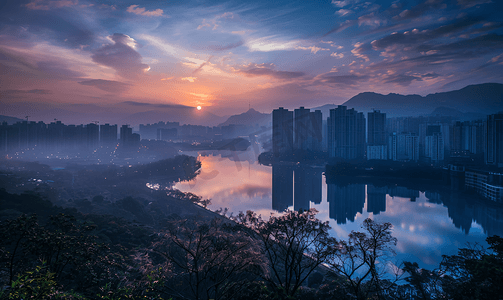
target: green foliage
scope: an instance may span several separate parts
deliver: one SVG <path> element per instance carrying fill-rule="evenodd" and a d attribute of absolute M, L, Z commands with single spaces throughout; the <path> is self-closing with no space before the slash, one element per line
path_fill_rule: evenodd
<path fill-rule="evenodd" d="M 6 296 L 6 299 L 47 299 L 55 297 L 56 293 L 56 282 L 54 279 L 54 273 L 49 272 L 44 261 L 41 265 L 36 266 L 34 270 L 27 271 L 23 274 L 19 274 L 15 280 L 13 280 Z"/>

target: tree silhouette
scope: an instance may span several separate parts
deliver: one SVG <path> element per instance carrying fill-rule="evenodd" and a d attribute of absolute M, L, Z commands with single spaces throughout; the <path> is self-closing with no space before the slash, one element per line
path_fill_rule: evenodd
<path fill-rule="evenodd" d="M 370 294 L 375 294 L 381 299 L 384 290 L 390 287 L 393 282 L 387 280 L 383 280 L 385 275 L 388 271 L 390 254 L 394 254 L 393 246 L 396 246 L 397 239 L 391 236 L 392 223 L 379 223 L 367 218 L 362 225 L 364 232 L 358 232 L 352 231 L 349 235 L 348 241 L 341 240 L 338 244 L 338 251 L 335 251 L 329 262 L 330 266 L 347 279 L 347 284 L 349 288 L 349 292 L 358 299 L 367 299 Z"/>
<path fill-rule="evenodd" d="M 282 296 L 289 297 L 293 296 L 311 274 L 322 264 L 326 262 L 335 249 L 336 240 L 330 237 L 328 231 L 330 227 L 327 222 L 323 222 L 315 217 L 317 212 L 315 209 L 297 211 L 286 211 L 283 215 L 271 217 L 268 221 L 264 221 L 254 213 L 249 211 L 245 214 L 241 214 L 236 217 L 237 221 L 248 226 L 256 232 L 267 261 L 270 271 L 264 274 L 263 278 Z"/>
<path fill-rule="evenodd" d="M 169 229 L 160 233 L 161 240 L 153 245 L 151 251 L 162 256 L 171 263 L 173 278 L 165 285 L 167 294 L 173 297 L 185 299 L 216 299 L 229 298 L 232 294 L 241 291 L 237 288 L 242 280 L 249 279 L 257 270 L 262 268 L 262 259 L 255 242 L 242 230 L 243 228 L 215 218 L 210 223 L 202 223 L 191 220 L 174 221 L 170 223 Z"/>

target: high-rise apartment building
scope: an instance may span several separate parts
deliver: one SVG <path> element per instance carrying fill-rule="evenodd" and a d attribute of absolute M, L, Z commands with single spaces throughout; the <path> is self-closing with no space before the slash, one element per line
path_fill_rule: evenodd
<path fill-rule="evenodd" d="M 358 112 L 353 109 L 349 109 L 345 106 L 340 105 L 335 109 L 331 109 L 327 122 L 328 150 L 329 157 L 334 158 L 336 157 L 346 159 L 363 159 L 365 152 L 365 135 L 366 130 L 364 113 Z"/>
<path fill-rule="evenodd" d="M 484 137 L 484 125 L 482 121 L 469 121 L 459 122 L 459 121 L 452 125 L 452 133 L 450 137 L 451 141 L 451 154 L 456 155 L 467 152 L 473 154 L 482 154 L 485 152 Z"/>
<path fill-rule="evenodd" d="M 427 127 L 424 147 L 425 151 L 425 157 L 429 158 L 432 163 L 437 163 L 444 160 L 444 151 L 445 153 L 444 141 L 442 131 L 442 125 L 428 125 Z"/>
<path fill-rule="evenodd" d="M 378 110 L 374 110 L 373 112 L 369 112 L 367 121 L 368 125 L 368 138 L 367 143 L 369 146 L 380 145 L 387 145 L 386 134 L 386 113 L 382 113 Z"/>
<path fill-rule="evenodd" d="M 121 145 L 126 147 L 139 145 L 140 139 L 140 135 L 132 132 L 132 128 L 131 128 L 127 125 L 122 125 L 120 128 L 120 139 Z"/>
<path fill-rule="evenodd" d="M 111 125 L 107 123 L 108 124 L 100 125 L 100 143 L 103 145 L 107 145 L 116 144 L 117 142 L 117 125 Z"/>
<path fill-rule="evenodd" d="M 494 165 L 499 167 L 503 167 L 503 112 L 487 116 L 486 129 L 486 144 L 485 163 L 489 165 Z"/>
<path fill-rule="evenodd" d="M 276 157 L 283 153 L 289 152 L 293 150 L 293 112 L 281 107 L 272 111 L 272 115 L 273 119 L 273 134 L 272 138 L 273 144 L 273 152 Z"/>
<path fill-rule="evenodd" d="M 315 112 L 310 112 L 310 110 L 303 107 L 294 110 L 294 143 L 295 149 L 302 150 L 321 151 L 322 143 L 322 114 L 320 110 L 316 110 Z"/>
<path fill-rule="evenodd" d="M 367 128 L 367 160 L 375 159 L 386 160 L 388 155 L 388 150 L 386 130 L 386 114 L 376 110 L 368 113 Z"/>

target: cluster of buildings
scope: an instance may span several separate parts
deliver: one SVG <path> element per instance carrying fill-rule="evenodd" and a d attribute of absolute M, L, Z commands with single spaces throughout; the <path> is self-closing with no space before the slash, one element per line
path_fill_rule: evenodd
<path fill-rule="evenodd" d="M 151 124 L 139 124 L 139 133 L 142 139 L 173 141 L 177 140 L 182 141 L 204 141 L 224 139 L 247 135 L 252 132 L 256 132 L 262 129 L 258 126 L 248 126 L 240 124 L 233 124 L 222 126 L 212 126 L 194 125 L 186 124 L 180 125 L 179 122 L 161 122 L 163 121 Z"/>
<path fill-rule="evenodd" d="M 118 144 L 128 147 L 135 147 L 140 145 L 140 139 L 187 142 L 196 142 L 218 140 L 247 135 L 252 132 L 266 132 L 265 128 L 257 126 L 235 125 L 217 126 L 213 127 L 207 126 L 185 124 L 181 125 L 177 122 L 161 122 L 150 124 L 139 124 L 139 132 L 133 132 L 133 128 L 128 125 L 116 125 L 92 123 L 85 125 L 67 125 L 57 121 L 46 124 L 44 122 L 22 121 L 9 126 L 6 122 L 0 124 L 0 151 L 8 151 L 38 147 L 42 149 L 69 150 L 95 149 L 101 146 L 114 146 Z"/>
<path fill-rule="evenodd" d="M 387 118 L 385 113 L 377 110 L 367 113 L 367 119 L 363 113 L 341 105 L 331 110 L 326 122 L 322 118 L 321 111 L 317 110 L 313 112 L 303 107 L 290 111 L 281 107 L 273 111 L 273 152 L 276 157 L 292 153 L 297 150 L 326 151 L 329 158 L 339 158 L 347 160 L 364 160 L 422 161 L 438 165 L 453 161 L 473 161 L 482 162 L 488 165 L 503 167 L 503 113 L 489 115 L 486 120 L 459 122 L 450 117 L 433 116 L 427 117 L 411 117 Z"/>
<path fill-rule="evenodd" d="M 66 125 L 59 121 L 53 122 L 46 124 L 43 122 L 33 122 L 24 121 L 9 125 L 5 122 L 0 125 L 0 151 L 7 151 L 37 147 L 42 148 L 61 150 L 81 149 L 95 149 L 100 146 L 113 146 L 119 143 L 124 146 L 135 146 L 139 145 L 140 139 L 140 135 L 132 132 L 132 128 L 127 125 L 122 125 L 119 129 L 120 134 L 118 136 L 118 126 L 107 124 L 99 125 L 95 123 L 91 123 L 86 125 Z"/>

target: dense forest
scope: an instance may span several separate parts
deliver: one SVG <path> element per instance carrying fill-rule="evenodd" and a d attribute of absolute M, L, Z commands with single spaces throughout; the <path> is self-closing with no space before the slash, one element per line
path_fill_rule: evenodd
<path fill-rule="evenodd" d="M 176 214 L 164 213 L 149 217 L 135 198 L 126 198 L 116 206 L 124 207 L 146 218 L 133 221 L 111 215 L 83 214 L 74 208 L 60 208 L 36 193 L 12 194 L 0 189 L 0 299 L 304 299 L 500 299 L 503 291 L 503 239 L 496 236 L 487 238 L 488 250 L 474 244 L 460 250 L 457 255 L 445 256 L 436 270 L 421 269 L 416 263 L 406 262 L 399 264 L 392 260 L 397 239 L 393 237 L 391 223 L 378 223 L 368 219 L 362 223 L 361 231 L 351 232 L 346 240 L 336 240 L 328 235 L 329 224 L 316 219 L 316 210 L 292 211 L 264 220 L 251 211 L 231 217 L 215 214 L 213 218 L 206 215 L 197 215 L 183 218 Z M 176 196 L 184 201 L 197 202 L 201 199 L 196 196 L 179 192 Z"/>

